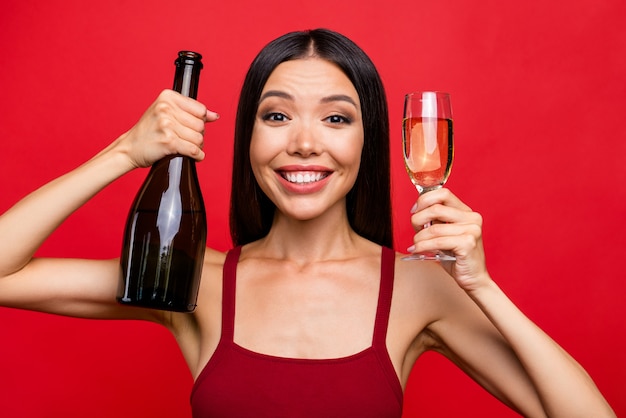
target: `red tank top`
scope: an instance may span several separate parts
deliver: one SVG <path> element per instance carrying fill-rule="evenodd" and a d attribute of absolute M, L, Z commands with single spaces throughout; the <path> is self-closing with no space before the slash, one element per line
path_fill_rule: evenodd
<path fill-rule="evenodd" d="M 237 247 L 228 252 L 224 266 L 223 283 L 222 334 L 215 352 L 196 380 L 191 393 L 192 414 L 194 418 L 261 418 L 266 417 L 313 418 L 348 417 L 401 418 L 403 396 L 401 387 L 386 348 L 386 336 L 393 285 L 395 256 L 393 250 L 384 247 L 382 252 L 381 277 L 372 346 L 356 354 L 336 359 L 312 359 L 284 358 L 253 352 L 233 343 L 234 328 L 236 269 L 241 248 Z"/>

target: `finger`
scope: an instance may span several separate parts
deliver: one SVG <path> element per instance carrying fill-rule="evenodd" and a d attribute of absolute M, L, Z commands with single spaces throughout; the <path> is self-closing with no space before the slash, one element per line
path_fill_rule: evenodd
<path fill-rule="evenodd" d="M 166 115 L 161 115 L 157 120 L 158 126 L 157 130 L 159 139 L 158 142 L 167 155 L 179 154 L 191 157 L 199 161 L 205 157 L 202 151 L 203 141 L 203 132 L 199 132 L 182 124 L 174 117 Z"/>
<path fill-rule="evenodd" d="M 477 226 L 472 225 L 461 228 L 457 225 L 447 225 L 441 224 L 426 228 L 415 235 L 413 248 L 410 249 L 414 252 L 429 252 L 439 250 L 452 252 L 458 257 L 464 258 L 468 256 L 478 249 L 482 249 L 482 236 L 480 230 Z M 436 226 L 446 228 L 446 234 L 432 233 L 428 230 Z"/>
<path fill-rule="evenodd" d="M 482 239 L 482 229 L 479 225 L 473 224 L 446 224 L 443 223 L 439 224 L 433 224 L 423 229 L 415 235 L 414 240 L 427 240 L 436 239 L 444 237 L 454 237 L 466 235 L 472 236 L 477 241 Z"/>
<path fill-rule="evenodd" d="M 202 150 L 204 141 L 203 137 L 204 137 L 203 133 L 179 124 L 176 128 L 176 134 L 178 138 L 175 145 L 176 153 L 194 158 L 199 161 L 203 159 L 205 155 Z"/>
<path fill-rule="evenodd" d="M 203 140 L 205 125 L 205 120 L 197 117 L 187 112 L 181 110 L 175 113 L 174 116 L 179 125 L 179 134 L 181 137 L 194 143 L 200 145 Z"/>
<path fill-rule="evenodd" d="M 442 204 L 435 204 L 417 212 L 411 216 L 411 222 L 415 228 L 428 223 L 448 223 L 471 224 L 476 224 L 482 226 L 482 216 L 475 212 L 470 211 L 469 208 L 460 209 L 456 207 L 447 206 Z"/>
<path fill-rule="evenodd" d="M 471 211 L 471 208 L 464 203 L 447 188 L 440 188 L 440 189 L 421 194 L 417 201 L 417 205 L 414 211 L 419 211 L 437 204 L 458 208 L 456 209 Z"/>
<path fill-rule="evenodd" d="M 167 90 L 162 93 L 164 100 L 172 100 L 182 110 L 203 121 L 203 123 L 217 121 L 221 116 L 216 112 L 210 110 L 202 103 L 194 99 L 184 96 L 177 92 L 169 90 Z"/>
<path fill-rule="evenodd" d="M 163 90 L 153 105 L 157 111 L 162 113 L 169 112 L 175 113 L 179 111 L 183 113 L 187 113 L 198 119 L 204 123 L 216 121 L 220 118 L 220 115 L 216 112 L 207 109 L 205 105 L 191 98 L 184 96 L 179 93 L 172 90 Z"/>
<path fill-rule="evenodd" d="M 205 105 L 197 100 L 183 95 L 179 93 L 172 90 L 167 90 L 162 93 L 167 100 L 171 100 L 177 107 L 186 112 L 191 114 L 197 118 L 204 120 L 207 114 L 207 109 Z"/>
<path fill-rule="evenodd" d="M 459 217 L 457 209 L 444 206 L 440 204 L 436 204 L 425 208 L 418 211 L 411 216 L 411 223 L 415 228 L 438 221 L 439 222 L 455 222 Z"/>
<path fill-rule="evenodd" d="M 212 122 L 218 120 L 220 117 L 221 116 L 217 113 L 213 111 L 211 111 L 207 109 L 207 111 L 205 117 L 205 121 L 208 122 Z"/>

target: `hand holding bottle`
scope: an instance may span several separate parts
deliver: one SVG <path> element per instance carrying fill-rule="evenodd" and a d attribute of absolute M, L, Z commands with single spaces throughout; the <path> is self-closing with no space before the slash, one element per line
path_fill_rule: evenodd
<path fill-rule="evenodd" d="M 165 156 L 177 154 L 187 156 L 201 162 L 205 155 L 202 150 L 204 138 L 205 123 L 215 121 L 220 117 L 217 113 L 207 110 L 205 105 L 170 89 L 161 92 L 157 98 L 145 112 L 135 126 L 119 138 L 116 145 L 121 147 L 128 156 L 133 168 L 140 167 L 148 167 Z"/>

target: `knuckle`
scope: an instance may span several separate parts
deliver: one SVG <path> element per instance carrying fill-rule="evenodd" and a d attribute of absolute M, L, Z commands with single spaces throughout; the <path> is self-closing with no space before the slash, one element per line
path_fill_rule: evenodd
<path fill-rule="evenodd" d="M 470 248 L 474 249 L 478 246 L 478 242 L 475 236 L 473 235 L 468 235 L 466 239 L 467 241 L 468 246 L 470 246 Z"/>
<path fill-rule="evenodd" d="M 482 236 L 482 228 L 478 225 L 475 224 L 470 226 L 471 230 L 471 234 L 475 237 L 478 238 Z"/>
<path fill-rule="evenodd" d="M 199 119 L 195 119 L 193 124 L 192 129 L 202 134 L 204 133 L 205 125 L 203 121 Z"/>
<path fill-rule="evenodd" d="M 204 115 L 206 114 L 208 110 L 207 106 L 199 102 L 195 102 L 198 104 L 198 108 L 201 114 Z"/>
<path fill-rule="evenodd" d="M 410 216 L 410 221 L 414 229 L 421 229 L 421 228 L 423 225 L 422 221 L 421 223 L 420 220 L 420 214 L 414 214 Z"/>
<path fill-rule="evenodd" d="M 428 209 L 432 216 L 436 218 L 440 217 L 445 210 L 445 206 L 440 203 L 436 203 L 431 206 Z"/>
<path fill-rule="evenodd" d="M 415 240 L 414 241 L 414 252 L 418 253 L 423 252 L 426 250 L 427 250 L 427 248 L 424 244 L 423 241 Z"/>
<path fill-rule="evenodd" d="M 175 97 L 176 93 L 174 90 L 170 89 L 165 89 L 163 90 L 162 90 L 159 96 L 159 98 L 162 98 L 168 100 L 174 97 Z"/>
<path fill-rule="evenodd" d="M 445 232 L 446 224 L 438 223 L 432 223 L 427 229 L 430 235 L 432 236 L 436 236 L 441 235 Z"/>
<path fill-rule="evenodd" d="M 157 116 L 167 115 L 170 113 L 171 109 L 171 105 L 166 101 L 165 101 L 160 100 L 155 103 L 154 108 L 155 114 L 159 115 Z"/>
<path fill-rule="evenodd" d="M 193 136 L 192 142 L 197 145 L 199 145 L 203 144 L 203 139 L 204 137 L 202 132 L 195 132 L 195 133 Z"/>
<path fill-rule="evenodd" d="M 159 142 L 168 146 L 171 146 L 171 144 L 175 143 L 178 137 L 173 126 L 172 122 L 168 120 L 160 120 L 158 123 L 158 134 L 159 132 L 158 140 Z"/>
<path fill-rule="evenodd" d="M 157 102 L 161 102 L 162 101 L 167 100 L 168 94 L 169 96 L 169 92 L 166 88 L 165 90 L 162 90 L 157 97 Z"/>
<path fill-rule="evenodd" d="M 159 118 L 157 123 L 159 130 L 167 134 L 171 134 L 173 130 L 173 121 L 168 118 Z"/>
<path fill-rule="evenodd" d="M 477 247 L 477 241 L 475 237 L 470 234 L 466 234 L 459 238 L 462 243 L 464 248 L 471 251 Z"/>
<path fill-rule="evenodd" d="M 445 247 L 447 241 L 446 237 L 436 237 L 431 240 L 432 243 L 434 244 L 432 248 L 435 249 L 441 249 Z"/>
<path fill-rule="evenodd" d="M 452 196 L 452 193 L 449 188 L 443 187 L 439 189 L 440 193 L 443 198 L 448 198 Z"/>

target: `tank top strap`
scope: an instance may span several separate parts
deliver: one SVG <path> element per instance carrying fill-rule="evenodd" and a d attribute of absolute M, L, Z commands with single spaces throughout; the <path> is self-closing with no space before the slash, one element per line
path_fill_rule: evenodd
<path fill-rule="evenodd" d="M 395 263 L 395 251 L 387 247 L 382 247 L 381 262 L 381 272 L 379 294 L 374 330 L 373 341 L 373 347 L 382 349 L 386 351 L 386 338 L 393 290 Z"/>
<path fill-rule="evenodd" d="M 239 258 L 241 251 L 241 246 L 237 246 L 228 251 L 224 264 L 223 271 L 222 305 L 222 338 L 233 342 L 234 334 L 235 305 L 236 287 L 236 271 Z"/>

